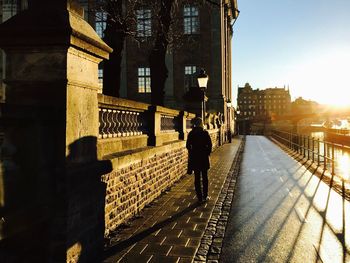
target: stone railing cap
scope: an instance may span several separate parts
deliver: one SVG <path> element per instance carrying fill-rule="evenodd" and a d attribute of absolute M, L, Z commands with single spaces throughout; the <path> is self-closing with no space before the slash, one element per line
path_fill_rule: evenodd
<path fill-rule="evenodd" d="M 6 49 L 20 47 L 61 46 L 74 46 L 100 58 L 108 58 L 112 50 L 97 34 L 93 28 L 81 17 L 83 13 L 81 9 L 75 2 L 67 1 L 65 9 L 60 5 L 45 9 L 39 8 L 32 8 L 21 12 L 0 25 L 0 47 Z"/>

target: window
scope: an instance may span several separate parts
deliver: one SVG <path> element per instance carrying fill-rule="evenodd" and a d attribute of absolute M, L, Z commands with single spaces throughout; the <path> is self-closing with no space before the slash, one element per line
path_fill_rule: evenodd
<path fill-rule="evenodd" d="M 197 80 L 195 74 L 197 71 L 197 67 L 195 66 L 185 66 L 184 73 L 185 74 L 184 79 L 184 85 L 187 90 L 191 87 L 197 86 L 196 85 Z"/>
<path fill-rule="evenodd" d="M 194 6 L 184 6 L 184 14 L 183 12 L 184 18 L 184 33 L 187 34 L 192 34 L 199 33 L 199 14 L 198 7 Z"/>
<path fill-rule="evenodd" d="M 106 28 L 107 14 L 106 12 L 96 12 L 95 30 L 99 36 L 99 37 L 103 38 L 104 36 L 104 32 Z"/>
<path fill-rule="evenodd" d="M 98 79 L 100 87 L 102 87 L 103 83 L 103 68 L 100 68 L 99 66 L 98 73 Z"/>
<path fill-rule="evenodd" d="M 2 2 L 2 10 L 0 10 L 1 13 L 2 11 L 2 21 L 0 22 L 4 22 L 13 16 L 17 14 L 19 10 L 18 9 L 17 1 L 9 0 L 5 0 L 3 1 Z"/>
<path fill-rule="evenodd" d="M 150 72 L 150 68 L 146 67 L 140 67 L 142 68 L 138 68 L 138 92 L 141 93 L 150 93 L 151 91 L 151 81 Z"/>
<path fill-rule="evenodd" d="M 152 26 L 151 19 L 151 10 L 149 9 L 138 9 L 140 10 L 136 10 L 137 24 L 137 36 L 140 37 L 147 37 L 151 36 L 151 24 Z"/>

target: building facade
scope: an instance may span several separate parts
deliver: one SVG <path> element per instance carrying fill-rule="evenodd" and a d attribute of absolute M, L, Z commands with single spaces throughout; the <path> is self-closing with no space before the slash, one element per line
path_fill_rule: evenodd
<path fill-rule="evenodd" d="M 0 2 L 0 23 L 4 22 L 16 14 L 20 11 L 26 9 L 28 4 L 26 0 L 3 0 L 1 1 Z M 5 61 L 5 56 L 4 52 L 0 49 L 0 103 L 5 101 L 5 97 L 6 93 L 5 85 L 3 80 L 5 75 L 5 67 L 4 69 Z"/>
<path fill-rule="evenodd" d="M 166 54 L 166 63 L 168 71 L 168 75 L 165 86 L 164 106 L 184 110 L 191 110 L 183 97 L 191 87 L 197 87 L 196 77 L 200 69 L 204 68 L 209 77 L 207 89 L 205 94 L 208 98 L 206 105 L 207 112 L 216 113 L 221 113 L 226 124 L 233 129 L 233 119 L 234 111 L 231 107 L 232 93 L 231 78 L 232 74 L 231 59 L 231 43 L 233 32 L 233 25 L 239 13 L 236 0 L 217 0 L 205 2 L 196 0 L 185 0 L 179 5 L 174 16 L 175 30 L 179 35 L 180 43 L 176 43 L 177 39 L 169 47 Z M 151 101 L 151 80 L 149 62 L 149 56 L 152 46 L 147 39 L 151 39 L 155 33 L 152 21 L 155 15 L 146 1 L 142 1 L 135 13 L 136 28 L 133 37 L 127 37 L 123 48 L 120 82 L 120 97 L 148 103 Z M 96 15 L 96 0 L 79 0 L 80 5 L 84 7 L 84 17 L 95 29 L 99 36 L 103 38 L 108 16 L 102 11 Z M 1 23 L 20 11 L 27 8 L 27 0 L 6 0 L 1 2 Z M 0 89 L 1 100 L 4 101 L 5 97 L 4 70 L 1 65 Z M 98 72 L 102 92 L 103 75 L 104 75 L 102 62 Z M 5 59 L 2 53 L 1 62 Z M 135 41 L 135 33 L 138 41 Z"/>
<path fill-rule="evenodd" d="M 318 103 L 314 101 L 308 100 L 303 99 L 302 97 L 298 97 L 298 98 L 294 100 L 291 104 L 291 113 L 294 114 L 309 114 L 314 113 L 320 110 L 320 107 Z"/>
<path fill-rule="evenodd" d="M 204 68 L 209 77 L 206 93 L 208 99 L 206 107 L 208 112 L 216 113 L 221 112 L 226 119 L 233 116 L 233 110 L 229 107 L 232 100 L 231 71 L 231 41 L 233 33 L 233 25 L 238 15 L 237 0 L 230 0 L 208 1 L 203 5 L 203 1 L 193 0 L 180 1 L 173 17 L 173 31 L 176 36 L 172 36 L 172 40 L 166 52 L 166 63 L 168 75 L 165 85 L 165 91 L 164 106 L 177 109 L 187 109 L 184 97 L 191 87 L 197 87 L 196 77 L 200 69 Z M 132 37 L 127 37 L 125 43 L 122 55 L 120 97 L 151 103 L 151 81 L 149 61 L 149 55 L 153 46 L 152 40 L 156 33 L 154 22 L 155 12 L 152 5 L 144 1 L 142 5 L 135 10 L 136 29 Z M 94 25 L 97 32 L 103 39 L 107 21 L 107 14 L 99 14 L 94 20 L 90 15 L 89 22 Z M 85 10 L 89 10 L 90 1 L 80 1 Z M 102 83 L 104 72 L 101 66 L 99 73 Z"/>
<path fill-rule="evenodd" d="M 274 116 L 285 115 L 290 114 L 291 110 L 291 98 L 290 94 L 289 89 L 283 88 L 270 88 L 263 90 L 258 90 L 260 89 L 253 90 L 249 83 L 246 83 L 244 87 L 238 87 L 237 106 L 238 106 L 240 118 L 251 120 L 256 120 L 269 118 L 273 118 Z"/>

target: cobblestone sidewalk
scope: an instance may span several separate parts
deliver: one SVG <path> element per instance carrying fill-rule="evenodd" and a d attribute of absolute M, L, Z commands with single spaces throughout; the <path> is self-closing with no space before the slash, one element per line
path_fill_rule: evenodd
<path fill-rule="evenodd" d="M 205 262 L 208 258 L 214 262 L 218 259 L 226 220 L 228 216 L 230 204 L 230 197 L 232 201 L 235 182 L 234 167 L 233 163 L 237 162 L 237 154 L 242 144 L 242 138 L 234 138 L 231 144 L 226 144 L 216 150 L 211 156 L 211 168 L 209 172 L 209 202 L 198 204 L 194 189 L 194 175 L 187 175 L 142 211 L 140 215 L 123 228 L 118 230 L 110 241 L 110 245 L 105 253 L 103 263 L 129 262 L 147 263 L 152 262 L 164 262 L 168 263 L 175 262 Z"/>

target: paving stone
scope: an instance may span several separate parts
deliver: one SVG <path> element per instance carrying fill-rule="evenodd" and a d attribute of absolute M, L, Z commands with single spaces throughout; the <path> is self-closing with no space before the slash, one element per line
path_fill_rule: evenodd
<path fill-rule="evenodd" d="M 150 235 L 139 241 L 138 242 L 139 244 L 143 243 L 147 244 L 148 243 L 152 243 L 159 244 L 163 241 L 164 237 L 164 236 L 159 235 L 155 236 L 154 235 Z"/>
<path fill-rule="evenodd" d="M 158 255 L 153 255 L 153 256 L 150 262 L 149 263 L 178 263 L 180 259 L 177 257 L 164 256 Z"/>
<path fill-rule="evenodd" d="M 196 254 L 194 262 L 206 262 L 206 256 L 199 255 L 197 256 Z"/>
<path fill-rule="evenodd" d="M 175 246 L 174 246 L 172 250 L 170 251 L 169 256 L 189 257 L 193 257 L 193 256 L 196 252 L 197 248 L 195 247 L 176 246 Z"/>
<path fill-rule="evenodd" d="M 187 246 L 198 247 L 199 247 L 201 240 L 202 239 L 197 238 L 193 238 L 191 237 L 189 242 Z"/>
<path fill-rule="evenodd" d="M 127 254 L 127 255 L 118 261 L 114 262 L 117 263 L 128 263 L 132 262 L 145 263 L 149 262 L 152 256 L 153 255 L 147 255 L 147 256 L 139 254 Z"/>
<path fill-rule="evenodd" d="M 220 254 L 221 250 L 221 245 L 220 247 L 218 246 L 212 245 L 214 246 L 211 246 L 209 253 L 212 254 Z"/>
<path fill-rule="evenodd" d="M 198 237 L 199 238 L 203 236 L 203 231 L 199 230 L 185 229 L 184 231 L 183 229 L 182 236 L 187 237 L 196 237 L 194 238 Z"/>
<path fill-rule="evenodd" d="M 177 262 L 180 263 L 192 263 L 193 261 L 193 257 L 181 257 L 179 261 Z"/>
<path fill-rule="evenodd" d="M 163 244 L 165 244 L 175 246 L 186 246 L 187 243 L 187 246 L 190 241 L 190 238 L 186 237 L 166 237 L 166 238 Z"/>
<path fill-rule="evenodd" d="M 147 255 L 156 255 L 167 256 L 169 253 L 173 248 L 173 246 L 164 244 L 162 245 L 149 243 L 147 247 L 142 253 L 142 254 Z"/>

